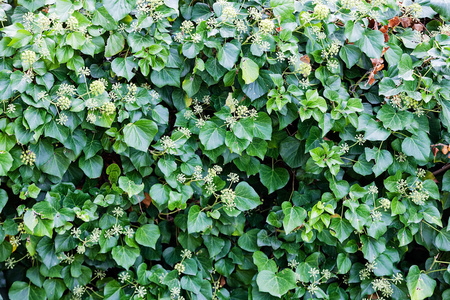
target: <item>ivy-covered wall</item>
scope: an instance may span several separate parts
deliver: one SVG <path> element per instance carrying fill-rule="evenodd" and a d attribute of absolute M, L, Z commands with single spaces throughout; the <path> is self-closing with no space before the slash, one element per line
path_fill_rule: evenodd
<path fill-rule="evenodd" d="M 235 0 L 102 0 L 3 0 L 0 4 L 0 290 L 3 299 L 21 300 L 94 299 L 238 300 L 307 299 L 450 299 L 450 175 L 449 166 L 450 134 L 450 0 Z"/>

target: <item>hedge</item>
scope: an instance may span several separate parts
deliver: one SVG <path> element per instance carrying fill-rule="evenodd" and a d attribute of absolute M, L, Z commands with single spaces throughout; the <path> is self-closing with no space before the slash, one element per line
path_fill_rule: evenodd
<path fill-rule="evenodd" d="M 2 299 L 111 299 L 223 300 L 228 299 L 450 299 L 450 2 L 446 0 L 256 0 L 252 1 L 202 0 L 3 0 L 0 6 L 0 282 Z"/>

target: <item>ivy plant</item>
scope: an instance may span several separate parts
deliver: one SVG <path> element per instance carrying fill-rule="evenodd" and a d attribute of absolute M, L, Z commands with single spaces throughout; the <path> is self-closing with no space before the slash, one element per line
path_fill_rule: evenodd
<path fill-rule="evenodd" d="M 450 299 L 450 4 L 445 0 L 199 0 L 2 0 L 0 10 L 0 297 L 14 300 L 93 299 L 204 299 L 211 300 L 240 299 Z"/>

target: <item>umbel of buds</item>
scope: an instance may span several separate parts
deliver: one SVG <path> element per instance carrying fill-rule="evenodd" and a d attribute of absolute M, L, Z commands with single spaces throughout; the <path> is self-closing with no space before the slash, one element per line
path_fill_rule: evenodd
<path fill-rule="evenodd" d="M 30 165 L 30 166 L 34 164 L 36 158 L 36 154 L 30 150 L 26 150 L 28 151 L 23 151 L 21 157 L 20 157 L 22 161 L 25 165 Z"/>

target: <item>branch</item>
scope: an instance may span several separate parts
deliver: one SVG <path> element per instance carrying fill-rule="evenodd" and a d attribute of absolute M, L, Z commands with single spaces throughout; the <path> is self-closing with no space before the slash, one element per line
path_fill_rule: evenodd
<path fill-rule="evenodd" d="M 450 169 L 450 164 L 448 164 L 444 165 L 441 169 L 439 169 L 431 173 L 435 176 L 438 175 L 439 175 L 439 174 L 444 172 L 449 169 Z"/>

